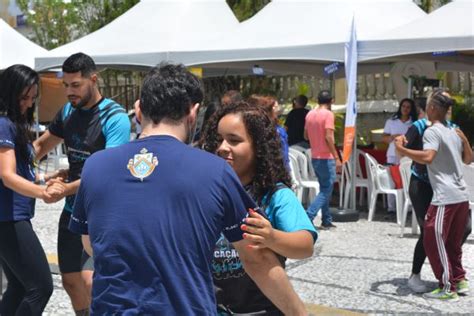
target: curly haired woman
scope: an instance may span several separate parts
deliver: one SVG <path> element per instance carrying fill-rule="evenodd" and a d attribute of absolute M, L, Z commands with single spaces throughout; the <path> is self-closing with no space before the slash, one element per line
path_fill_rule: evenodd
<path fill-rule="evenodd" d="M 313 252 L 313 245 L 317 237 L 317 232 L 309 220 L 302 206 L 290 188 L 291 181 L 283 161 L 280 140 L 277 134 L 274 121 L 260 107 L 241 102 L 219 110 L 211 119 L 201 141 L 203 149 L 218 155 L 227 161 L 233 168 L 241 182 L 267 216 L 251 211 L 242 228 L 246 232 L 243 237 L 250 240 L 254 249 L 269 248 L 279 255 L 283 266 L 286 258 L 300 259 L 310 257 Z M 217 243 L 212 264 L 213 274 L 219 314 L 224 315 L 234 313 L 257 313 L 264 315 L 281 315 L 280 311 L 270 302 L 246 274 L 236 252 L 222 236 Z"/>

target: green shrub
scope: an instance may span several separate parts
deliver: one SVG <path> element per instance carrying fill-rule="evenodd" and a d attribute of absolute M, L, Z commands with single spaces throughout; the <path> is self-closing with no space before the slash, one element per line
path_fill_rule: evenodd
<path fill-rule="evenodd" d="M 461 129 L 469 140 L 471 145 L 474 145 L 474 104 L 469 102 L 465 103 L 456 104 L 453 108 L 453 121 L 460 126 Z"/>

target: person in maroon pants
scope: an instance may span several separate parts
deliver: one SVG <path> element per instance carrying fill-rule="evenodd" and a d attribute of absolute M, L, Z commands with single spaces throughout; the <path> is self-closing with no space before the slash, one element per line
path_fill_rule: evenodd
<path fill-rule="evenodd" d="M 406 140 L 403 135 L 396 139 L 396 148 L 399 153 L 427 166 L 429 179 L 433 189 L 433 198 L 425 219 L 424 246 L 434 273 L 439 282 L 439 288 L 424 294 L 425 298 L 444 300 L 458 300 L 458 294 L 466 293 L 470 290 L 465 277 L 466 273 L 462 265 L 462 240 L 469 210 L 469 196 L 465 182 L 463 178 L 462 163 L 469 164 L 472 158 L 472 150 L 466 137 L 460 130 L 448 125 L 445 118 L 448 110 L 454 103 L 450 96 L 442 90 L 435 90 L 428 100 L 426 109 L 429 121 L 433 124 L 425 131 L 423 138 L 423 150 L 411 150 L 404 147 Z"/>

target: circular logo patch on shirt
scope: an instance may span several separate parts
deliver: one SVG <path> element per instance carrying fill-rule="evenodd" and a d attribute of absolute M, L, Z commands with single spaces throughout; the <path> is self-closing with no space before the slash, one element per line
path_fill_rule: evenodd
<path fill-rule="evenodd" d="M 133 159 L 130 159 L 128 163 L 127 168 L 134 177 L 142 180 L 150 175 L 154 172 L 155 168 L 158 164 L 158 160 L 156 156 L 153 156 L 153 153 L 149 152 L 145 147 L 140 152 L 140 154 L 136 154 Z"/>

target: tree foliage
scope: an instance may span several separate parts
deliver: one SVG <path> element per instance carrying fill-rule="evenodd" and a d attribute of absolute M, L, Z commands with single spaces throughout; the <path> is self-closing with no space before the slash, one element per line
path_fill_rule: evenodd
<path fill-rule="evenodd" d="M 245 20 L 251 17 L 255 14 L 272 0 L 227 0 L 228 4 L 233 11 L 239 21 Z"/>
<path fill-rule="evenodd" d="M 444 5 L 452 1 L 453 0 L 419 0 L 418 3 L 418 4 L 424 11 L 428 13 L 434 10 L 439 7 Z"/>
<path fill-rule="evenodd" d="M 16 0 L 20 8 L 25 13 L 28 25 L 32 27 L 33 32 L 31 39 L 38 44 L 48 49 L 51 49 L 63 45 L 92 32 L 107 24 L 125 12 L 137 3 L 140 0 L 72 0 L 68 1 L 62 0 Z"/>

